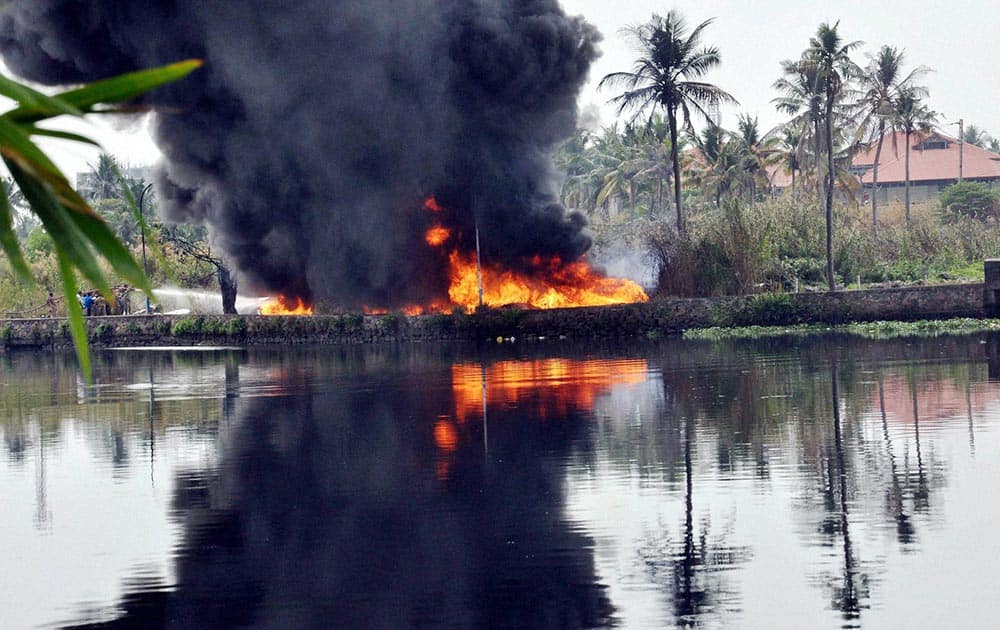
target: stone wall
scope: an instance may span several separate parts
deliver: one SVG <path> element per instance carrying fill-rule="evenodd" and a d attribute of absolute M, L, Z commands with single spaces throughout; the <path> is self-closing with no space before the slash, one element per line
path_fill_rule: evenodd
<path fill-rule="evenodd" d="M 587 308 L 544 310 L 499 309 L 473 315 L 429 315 L 409 318 L 397 313 L 383 316 L 352 315 L 303 317 L 230 316 L 219 315 L 90 317 L 86 321 L 91 343 L 96 346 L 161 345 L 340 344 L 400 341 L 480 340 L 501 337 L 530 337 L 587 339 L 676 334 L 690 328 L 731 325 L 935 319 L 984 316 L 982 283 L 797 294 L 766 294 L 742 298 L 664 299 L 646 303 Z M 0 346 L 5 348 L 28 347 L 71 347 L 68 324 L 63 319 L 24 319 L 0 321 Z"/>

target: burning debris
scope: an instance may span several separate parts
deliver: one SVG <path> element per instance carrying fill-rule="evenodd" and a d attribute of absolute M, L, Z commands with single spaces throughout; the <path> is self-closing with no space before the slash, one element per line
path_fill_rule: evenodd
<path fill-rule="evenodd" d="M 244 285 L 283 296 L 282 307 L 309 308 L 318 299 L 348 309 L 372 304 L 387 309 L 449 310 L 455 305 L 469 307 L 469 269 L 476 257 L 476 232 L 480 237 L 484 298 L 488 304 L 529 303 L 539 307 L 645 299 L 640 288 L 593 273 L 583 259 L 590 245 L 583 216 L 567 212 L 558 202 L 558 179 L 549 154 L 574 129 L 576 96 L 597 53 L 598 33 L 581 18 L 566 16 L 556 0 L 353 0 L 296 4 L 226 0 L 207 2 L 101 0 L 13 0 L 0 9 L 0 49 L 9 68 L 29 79 L 50 84 L 74 83 L 190 57 L 205 58 L 205 67 L 186 81 L 157 90 L 145 103 L 155 110 L 154 134 L 165 158 L 158 175 L 159 210 L 168 220 L 206 222 L 216 243 L 239 266 Z"/>

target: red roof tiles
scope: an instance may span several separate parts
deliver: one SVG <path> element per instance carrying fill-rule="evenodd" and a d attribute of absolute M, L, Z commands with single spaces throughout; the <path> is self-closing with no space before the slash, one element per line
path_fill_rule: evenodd
<path fill-rule="evenodd" d="M 958 178 L 959 160 L 959 144 L 957 139 L 935 132 L 928 133 L 914 132 L 910 138 L 910 183 L 953 180 Z M 902 184 L 905 180 L 905 134 L 900 131 L 885 136 L 879 162 L 879 184 Z M 1000 179 L 1000 156 L 966 142 L 963 146 L 963 162 L 962 173 L 964 179 Z M 875 146 L 874 142 L 869 149 L 856 155 L 853 160 L 853 167 L 871 166 L 874 162 Z M 864 185 L 872 185 L 872 168 L 868 169 L 860 179 Z M 919 148 L 924 144 L 944 143 L 946 148 Z"/>

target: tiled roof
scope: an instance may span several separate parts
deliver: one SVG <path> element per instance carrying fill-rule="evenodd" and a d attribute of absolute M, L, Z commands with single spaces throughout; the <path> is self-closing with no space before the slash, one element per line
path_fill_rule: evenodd
<path fill-rule="evenodd" d="M 926 133 L 914 132 L 910 138 L 910 183 L 957 179 L 959 164 L 959 143 L 956 139 L 937 132 Z M 905 134 L 900 131 L 885 136 L 879 162 L 879 184 L 902 184 L 905 180 Z M 966 142 L 963 146 L 963 161 L 962 174 L 965 179 L 1000 179 L 1000 156 Z M 875 146 L 873 142 L 869 149 L 856 155 L 853 160 L 854 167 L 870 167 L 874 163 Z M 946 148 L 921 148 L 924 142 L 946 142 Z M 872 169 L 868 169 L 861 178 L 862 183 L 868 185 L 872 184 Z"/>

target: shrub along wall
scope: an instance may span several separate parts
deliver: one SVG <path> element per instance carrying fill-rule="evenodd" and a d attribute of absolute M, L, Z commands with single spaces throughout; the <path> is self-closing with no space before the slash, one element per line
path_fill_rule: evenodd
<path fill-rule="evenodd" d="M 390 341 L 453 340 L 475 341 L 500 337 L 564 337 L 578 339 L 677 334 L 689 328 L 743 325 L 777 325 L 797 323 L 935 319 L 984 316 L 982 283 L 797 294 L 763 294 L 745 297 L 655 300 L 647 303 L 588 308 L 531 311 L 503 308 L 473 315 L 435 315 L 408 317 L 398 314 L 379 316 L 354 315 L 301 317 L 230 316 L 226 315 L 95 317 L 86 320 L 92 344 L 99 346 L 158 345 L 342 344 Z M 33 319 L 0 321 L 0 345 L 4 347 L 71 347 L 71 339 L 64 319 Z"/>

